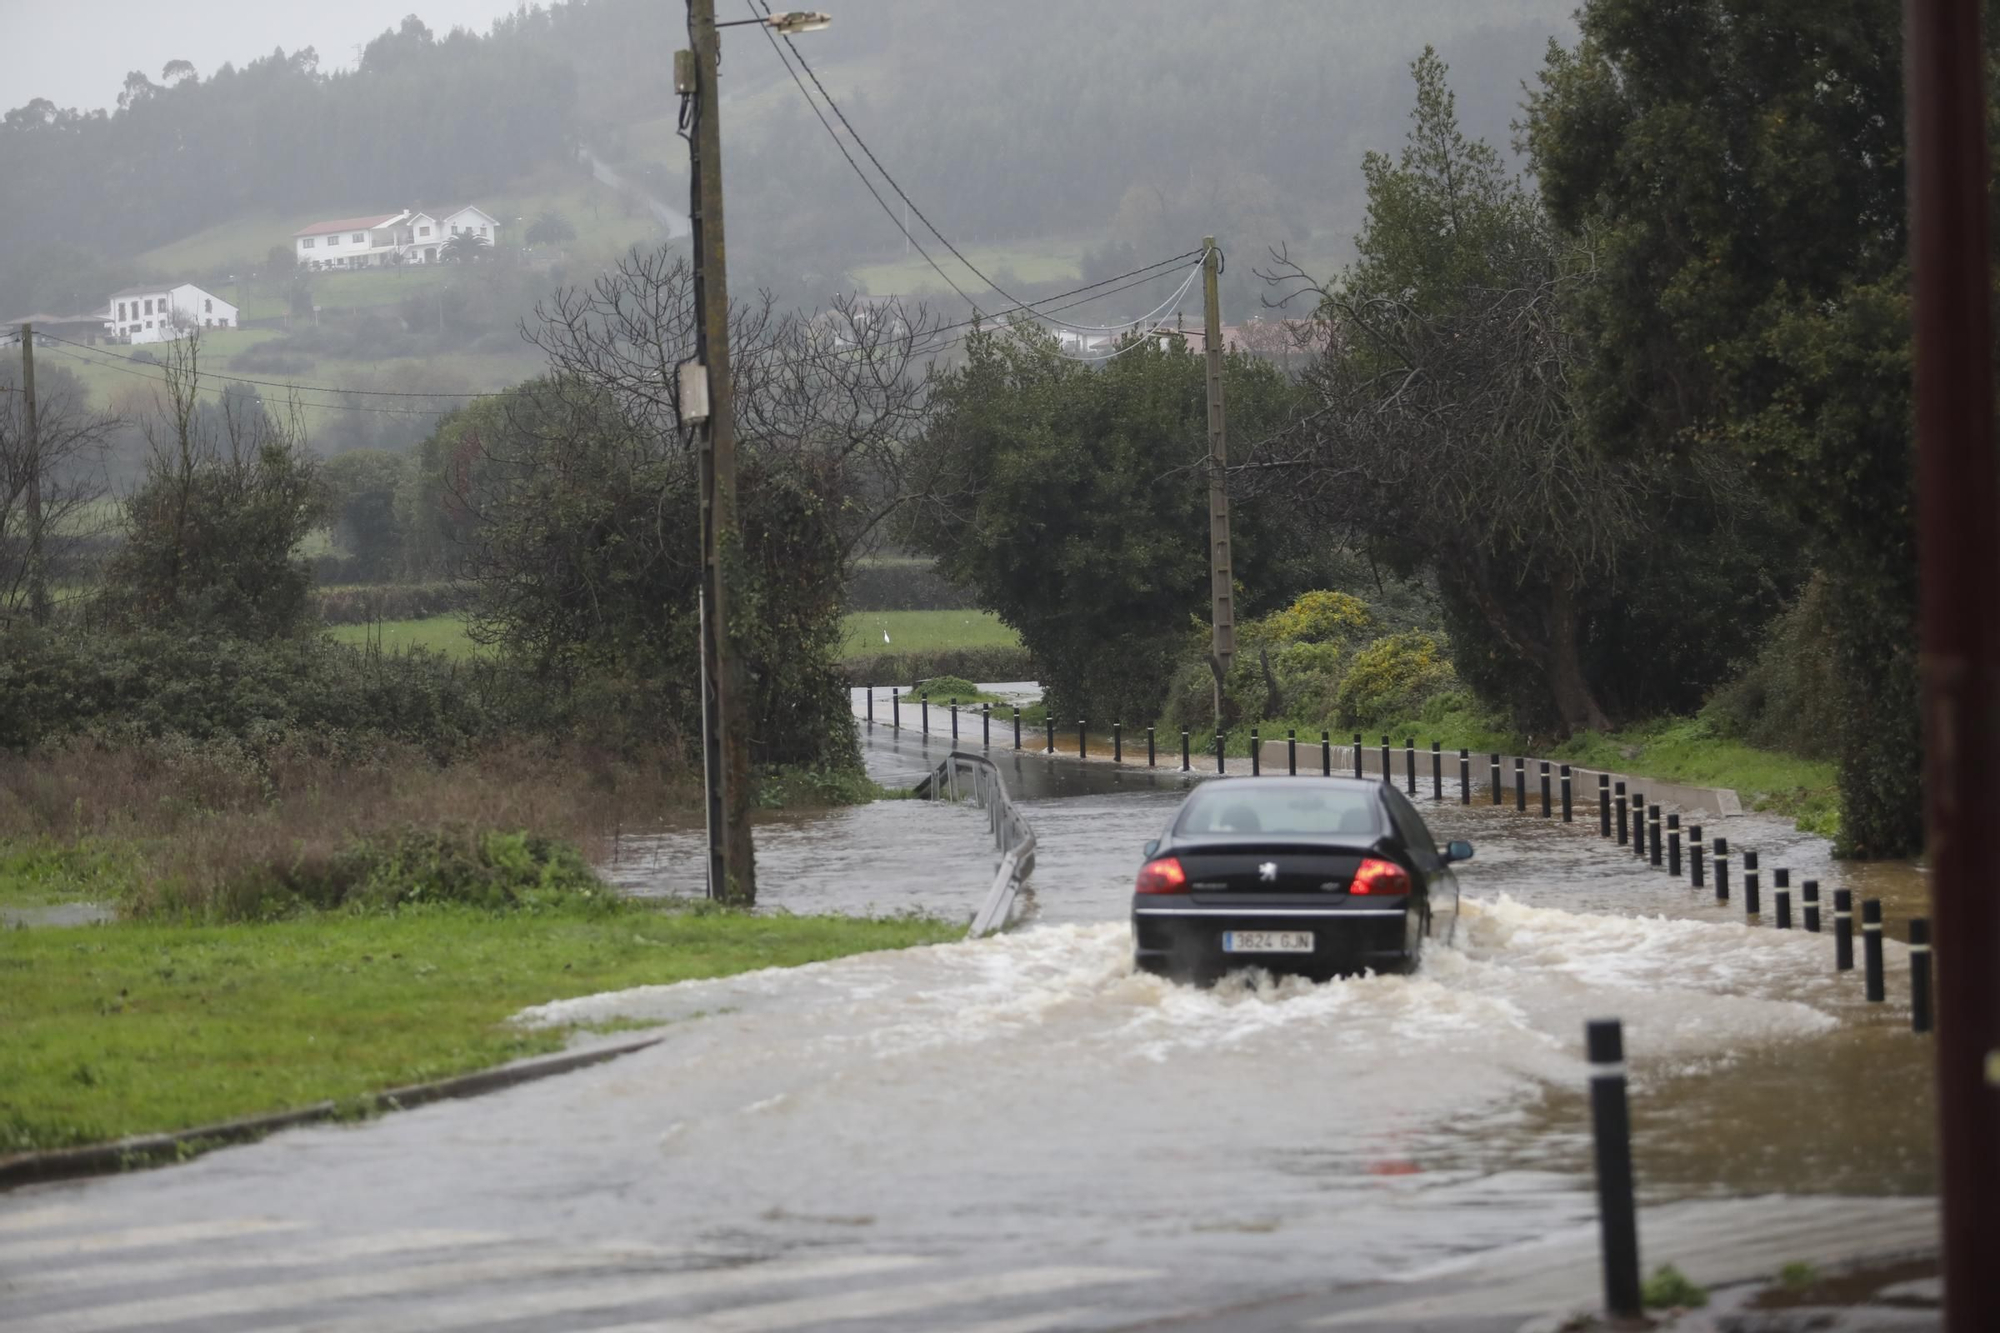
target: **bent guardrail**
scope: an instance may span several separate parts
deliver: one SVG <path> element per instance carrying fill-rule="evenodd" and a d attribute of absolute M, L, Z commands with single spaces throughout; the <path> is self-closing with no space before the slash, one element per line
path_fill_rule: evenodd
<path fill-rule="evenodd" d="M 1037 840 L 1027 822 L 1012 801 L 997 766 L 982 756 L 952 751 L 914 790 L 917 796 L 929 799 L 973 800 L 988 812 L 989 823 L 1000 858 L 992 886 L 969 928 L 967 938 L 980 938 L 1004 925 L 1020 887 L 1033 870 Z"/>

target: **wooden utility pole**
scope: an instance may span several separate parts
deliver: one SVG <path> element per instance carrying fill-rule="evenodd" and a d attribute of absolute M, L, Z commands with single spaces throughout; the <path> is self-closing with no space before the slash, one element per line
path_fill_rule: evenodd
<path fill-rule="evenodd" d="M 696 121 L 691 139 L 692 229 L 697 314 L 695 359 L 705 367 L 709 415 L 698 427 L 702 552 L 702 656 L 705 697 L 704 759 L 708 812 L 710 897 L 747 906 L 755 901 L 754 851 L 751 843 L 747 704 L 740 665 L 730 637 L 728 572 L 737 548 L 735 441 L 728 336 L 729 325 L 717 78 L 719 42 L 713 0 L 688 0 Z"/>
<path fill-rule="evenodd" d="M 1235 653 L 1232 568 L 1226 471 L 1227 457 L 1223 375 L 1223 353 L 1218 288 L 1220 256 L 1212 236 L 1204 238 L 1203 276 L 1209 455 L 1209 495 L 1212 633 L 1211 667 L 1214 677 L 1215 725 L 1219 731 L 1227 722 L 1224 683 Z"/>
<path fill-rule="evenodd" d="M 46 581 L 41 484 L 42 474 L 35 382 L 32 324 L 24 322 L 20 327 L 24 405 L 27 549 L 26 582 L 31 620 L 37 626 L 46 625 L 49 619 L 50 605 Z"/>
<path fill-rule="evenodd" d="M 2000 1225 L 2000 909 L 1987 841 L 2000 818 L 2000 624 L 1990 612 L 1993 569 L 2000 564 L 2000 466 L 1995 450 L 1990 300 L 1986 73 L 1980 0 L 1906 0 L 1906 96 L 1913 274 L 1919 566 L 1927 834 L 1938 993 L 1936 1066 L 1946 1326 L 1953 1333 L 1987 1333 L 2000 1328 L 2000 1267 L 1993 1263 Z"/>

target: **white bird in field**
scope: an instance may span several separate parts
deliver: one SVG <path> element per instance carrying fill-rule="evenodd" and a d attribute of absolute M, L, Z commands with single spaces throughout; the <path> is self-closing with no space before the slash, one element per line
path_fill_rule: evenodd
<path fill-rule="evenodd" d="M 885 629 L 883 632 L 883 638 L 885 645 L 891 642 L 889 633 Z"/>

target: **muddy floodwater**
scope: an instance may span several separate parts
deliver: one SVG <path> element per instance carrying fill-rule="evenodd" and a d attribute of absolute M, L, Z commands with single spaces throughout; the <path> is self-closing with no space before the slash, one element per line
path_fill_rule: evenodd
<path fill-rule="evenodd" d="M 1192 780 L 1168 770 L 1059 760 L 993 749 L 1041 846 L 1026 924 L 1003 938 L 738 980 L 637 991 L 549 1006 L 547 1018 L 702 1018 L 697 1068 L 659 1114 L 660 1151 L 699 1176 L 700 1192 L 746 1190 L 763 1206 L 795 1212 L 866 1214 L 875 1226 L 1182 1250 L 1283 1265 L 1315 1253 L 1316 1272 L 1382 1273 L 1592 1219 L 1581 1032 L 1586 1018 L 1621 1017 L 1631 1060 L 1640 1181 L 1648 1201 L 1765 1194 L 1875 1196 L 1932 1191 L 1931 1043 L 1908 1032 L 1906 950 L 1888 944 L 1889 1004 L 1866 1004 L 1860 974 L 1834 971 L 1832 890 L 1884 898 L 1893 936 L 1925 897 L 1921 872 L 1907 864 L 1847 867 L 1785 820 L 1757 815 L 1700 818 L 1736 852 L 1736 897 L 1724 904 L 1598 838 L 1594 806 L 1569 825 L 1491 805 L 1482 784 L 1467 806 L 1450 780 L 1436 802 L 1424 769 L 1417 801 L 1439 837 L 1471 839 L 1478 857 L 1460 873 L 1468 907 L 1450 947 L 1431 947 L 1418 974 L 1309 984 L 1250 972 L 1203 992 L 1132 972 L 1126 912 L 1141 844 L 1160 831 Z M 762 903 L 771 910 L 926 911 L 968 917 L 994 863 L 980 813 L 931 802 L 893 801 L 821 814 L 771 817 L 758 827 Z M 611 873 L 632 893 L 695 892 L 699 829 L 632 841 Z M 950 748 L 949 737 L 864 727 L 870 770 L 889 785 L 913 782 Z M 1774 869 L 1821 884 L 1828 934 L 1772 928 Z M 1765 917 L 1745 921 L 1739 853 L 1760 852 Z M 763 1140 L 754 1167 L 728 1156 L 742 1114 L 755 1116 Z"/>
<path fill-rule="evenodd" d="M 1310 984 L 1247 971 L 1204 991 L 1133 973 L 1127 901 L 1142 842 L 1159 832 L 1192 780 L 1173 771 L 995 753 L 1041 842 L 1030 904 L 1020 927 L 995 938 L 562 1001 L 523 1014 L 527 1023 L 659 1024 L 660 1044 L 607 1064 L 471 1101 L 432 1105 L 360 1126 L 300 1129 L 175 1168 L 93 1182 L 72 1192 L 106 1216 L 166 1222 L 174 1234 L 251 1215 L 303 1216 L 361 1238 L 389 1229 L 541 1236 L 555 1263 L 579 1246 L 640 1244 L 726 1266 L 749 1258 L 959 1264 L 1000 1275 L 1030 1264 L 1112 1266 L 1147 1277 L 1141 1306 L 1158 1313 L 1340 1283 L 1436 1273 L 1502 1246 L 1594 1234 L 1581 1029 L 1588 1018 L 1623 1018 L 1632 1074 L 1638 1175 L 1647 1205 L 1672 1204 L 1709 1243 L 1790 1238 L 1746 1231 L 1744 1198 L 1846 1237 L 1893 1220 L 1887 1197 L 1932 1191 L 1930 1044 L 1907 1031 L 1907 954 L 1889 946 L 1889 1004 L 1865 1004 L 1859 975 L 1834 972 L 1832 936 L 1774 930 L 1602 842 L 1589 815 L 1572 825 L 1420 788 L 1419 803 L 1439 836 L 1475 842 L 1457 939 L 1430 947 L 1418 973 Z M 761 910 L 971 914 L 995 864 L 982 813 L 950 804 L 890 799 L 850 810 L 767 816 L 757 827 Z M 1923 897 L 1912 867 L 1843 868 L 1781 820 L 1747 816 L 1703 823 L 1762 856 L 1767 892 L 1775 868 L 1884 896 L 1898 923 Z M 607 872 L 631 894 L 696 893 L 701 830 L 678 827 L 626 840 Z M 869 767 L 885 784 L 906 785 L 930 769 L 950 742 L 878 725 L 865 735 Z M 1144 1311 L 1121 1301 L 1063 1316 L 1063 1328 L 1123 1325 Z"/>

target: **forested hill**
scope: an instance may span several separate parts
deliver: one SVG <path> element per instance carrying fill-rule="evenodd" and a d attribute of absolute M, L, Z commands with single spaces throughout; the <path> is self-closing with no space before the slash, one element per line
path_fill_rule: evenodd
<path fill-rule="evenodd" d="M 1452 63 L 1467 127 L 1498 142 L 1550 35 L 1570 36 L 1569 0 L 1279 0 L 1252 6 L 1173 0 L 1131 5 L 1019 0 L 1000 6 L 909 0 L 849 0 L 830 27 L 797 43 L 855 125 L 934 221 L 958 239 L 988 244 L 1062 237 L 1115 258 L 1123 246 L 1146 258 L 1183 249 L 1206 230 L 1231 236 L 1240 255 L 1279 241 L 1340 258 L 1358 214 L 1360 153 L 1401 140 L 1407 104 L 1407 63 L 1428 41 Z M 8 112 L 0 129 L 0 178 L 10 217 L 0 236 L 0 310 L 56 307 L 129 278 L 133 255 L 246 213 L 352 212 L 474 196 L 589 145 L 644 178 L 668 183 L 684 169 L 684 150 L 672 132 L 671 51 L 685 43 L 681 6 L 671 0 L 571 0 L 501 19 L 488 34 L 434 34 L 414 18 L 367 46 L 355 70 L 326 72 L 310 48 L 204 71 L 197 30 L 180 61 L 128 77 L 116 111 L 81 113 L 35 99 Z M 791 271 L 838 275 L 903 244 L 833 146 L 757 29 L 729 31 L 723 67 L 732 223 L 739 253 Z"/>

